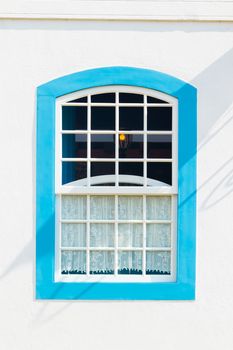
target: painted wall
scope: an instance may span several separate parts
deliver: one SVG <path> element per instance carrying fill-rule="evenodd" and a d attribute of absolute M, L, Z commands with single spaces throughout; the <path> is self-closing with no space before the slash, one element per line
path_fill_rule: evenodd
<path fill-rule="evenodd" d="M 0 217 L 0 350 L 98 349 L 107 350 L 156 348 L 165 350 L 182 349 L 233 350 L 232 324 L 233 320 L 233 276 L 232 272 L 233 228 L 232 214 L 233 200 L 233 23 L 175 23 L 133 22 L 41 21 L 5 20 L 0 23 L 0 116 L 1 120 L 0 137 L 0 182 L 1 186 Z M 125 65 L 155 69 L 170 74 L 194 84 L 199 90 L 198 143 L 198 195 L 197 218 L 197 299 L 192 302 L 95 302 L 34 301 L 34 297 L 35 153 L 35 90 L 38 85 L 57 77 L 84 69 L 111 65 Z"/>

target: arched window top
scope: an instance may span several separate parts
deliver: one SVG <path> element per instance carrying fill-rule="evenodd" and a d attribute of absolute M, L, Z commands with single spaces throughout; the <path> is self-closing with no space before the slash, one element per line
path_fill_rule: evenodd
<path fill-rule="evenodd" d="M 75 190 L 79 191 L 81 187 L 99 186 L 112 187 L 145 187 L 153 187 L 155 193 L 164 189 L 176 193 L 177 151 L 177 99 L 167 94 L 151 89 L 125 85 L 109 85 L 80 90 L 57 98 L 57 169 L 57 192 Z"/>

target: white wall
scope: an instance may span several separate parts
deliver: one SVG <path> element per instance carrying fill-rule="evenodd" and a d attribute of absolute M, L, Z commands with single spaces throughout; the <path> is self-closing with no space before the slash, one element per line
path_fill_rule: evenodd
<path fill-rule="evenodd" d="M 49 21 L 0 21 L 0 116 L 1 120 L 0 135 L 0 199 L 0 346 L 0 350 L 51 350 L 92 349 L 111 350 L 130 349 L 195 350 L 200 349 L 233 350 L 232 324 L 233 320 L 233 253 L 233 49 L 233 23 L 188 23 Z M 147 302 L 59 301 L 35 301 L 34 297 L 35 151 L 35 90 L 38 85 L 60 76 L 88 68 L 112 65 L 125 65 L 155 69 L 188 81 L 199 89 L 198 130 L 199 134 L 198 167 L 197 278 L 197 299 L 192 302 L 162 301 Z"/>

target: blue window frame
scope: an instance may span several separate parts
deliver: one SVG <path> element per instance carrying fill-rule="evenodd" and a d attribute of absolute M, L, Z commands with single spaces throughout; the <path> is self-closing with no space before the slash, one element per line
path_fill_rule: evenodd
<path fill-rule="evenodd" d="M 162 73 L 150 70 L 126 67 L 109 67 L 90 70 L 73 74 L 54 80 L 38 87 L 37 96 L 37 145 L 36 216 L 36 299 L 99 299 L 176 300 L 189 300 L 195 298 L 195 242 L 196 220 L 196 88 L 180 80 Z M 151 89 L 170 95 L 178 100 L 178 155 L 177 242 L 176 282 L 125 283 L 55 282 L 55 212 L 56 208 L 55 187 L 55 144 L 56 98 L 80 90 L 109 85 L 125 85 Z"/>

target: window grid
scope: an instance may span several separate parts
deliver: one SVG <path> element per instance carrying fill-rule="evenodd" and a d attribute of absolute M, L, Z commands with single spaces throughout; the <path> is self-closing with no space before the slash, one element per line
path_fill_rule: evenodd
<path fill-rule="evenodd" d="M 142 210 L 142 220 L 135 220 L 119 219 L 118 210 L 118 203 L 119 195 L 114 195 L 114 219 L 110 220 L 109 219 L 103 220 L 104 219 L 96 220 L 92 219 L 90 213 L 90 198 L 97 195 L 89 195 L 85 196 L 87 205 L 86 210 L 86 219 L 63 219 L 61 210 L 62 204 L 62 198 L 67 195 L 60 195 L 60 207 L 59 214 L 60 212 L 59 223 L 60 230 L 59 261 L 59 265 L 61 268 L 61 253 L 66 251 L 77 252 L 82 251 L 86 252 L 86 271 L 85 276 L 93 276 L 90 272 L 90 252 L 99 251 L 114 252 L 114 274 L 108 276 L 119 276 L 118 271 L 119 266 L 118 261 L 118 254 L 123 251 L 132 252 L 142 252 L 142 272 L 141 276 L 146 276 L 146 256 L 147 252 L 170 252 L 171 256 L 170 273 L 164 275 L 174 275 L 174 263 L 172 263 L 175 258 L 173 235 L 173 222 L 174 218 L 173 214 L 174 200 L 175 200 L 174 196 L 164 196 L 170 198 L 171 215 L 169 220 L 153 220 L 147 219 L 147 200 L 150 196 L 146 195 L 138 196 L 142 198 L 143 205 Z M 86 247 L 62 246 L 62 231 L 61 227 L 63 223 L 70 224 L 74 224 L 86 223 Z M 136 224 L 142 224 L 143 228 L 142 247 L 120 247 L 118 243 L 119 232 L 118 228 L 120 224 L 127 224 L 125 223 Z M 96 223 L 107 223 L 105 224 L 114 223 L 114 246 L 110 247 L 102 246 L 95 246 L 91 247 L 90 242 L 90 225 Z M 147 231 L 147 224 L 170 224 L 170 247 L 161 247 L 163 246 L 154 247 L 150 247 L 146 245 Z M 111 194 L 109 197 L 113 197 Z M 123 195 L 119 196 L 123 198 Z M 62 272 L 60 269 L 60 275 Z M 134 276 L 132 273 L 130 276 Z"/>
<path fill-rule="evenodd" d="M 91 95 L 101 93 L 95 89 L 87 94 L 87 103 L 74 103 L 60 102 L 56 105 L 59 117 L 57 126 L 58 134 L 56 138 L 58 153 L 57 152 L 58 168 L 56 183 L 56 191 L 59 195 L 61 208 L 61 202 L 62 194 L 86 194 L 87 200 L 87 220 L 62 220 L 60 210 L 59 238 L 58 247 L 60 252 L 57 260 L 59 263 L 57 276 L 61 276 L 61 251 L 86 251 L 86 272 L 85 276 L 89 276 L 90 267 L 90 252 L 99 250 L 104 251 L 114 251 L 114 275 L 109 275 L 109 281 L 113 281 L 111 277 L 119 277 L 118 273 L 118 255 L 119 251 L 142 251 L 142 259 L 143 275 L 138 276 L 132 275 L 127 275 L 126 278 L 133 277 L 132 281 L 137 280 L 137 277 L 143 277 L 154 281 L 174 281 L 176 273 L 176 222 L 174 222 L 176 209 L 176 197 L 177 191 L 176 187 L 177 155 L 177 128 L 176 121 L 173 114 L 177 115 L 177 106 L 176 101 L 163 103 L 147 103 L 147 97 L 150 93 L 146 93 L 134 92 L 143 95 L 143 103 L 119 103 L 119 90 L 115 92 L 116 99 L 114 103 L 95 103 L 91 102 Z M 137 193 L 143 197 L 143 220 L 118 220 L 118 199 L 119 195 L 132 195 L 134 187 L 118 188 L 119 162 L 138 162 L 143 163 L 143 175 L 144 181 L 143 185 Z M 77 189 L 73 187 L 67 191 L 64 185 L 61 185 L 62 175 L 62 161 L 87 162 L 87 186 L 81 186 Z M 151 187 L 148 190 L 147 183 L 147 162 L 167 162 L 172 164 L 172 186 L 168 186 L 166 189 Z M 107 193 L 115 196 L 115 220 L 90 220 L 90 195 L 104 195 Z M 91 186 L 91 161 L 100 162 L 115 162 L 115 177 L 116 175 L 115 189 L 107 187 L 98 188 Z M 148 221 L 146 218 L 146 199 L 150 195 L 161 195 L 170 196 L 171 200 L 171 220 L 152 220 Z M 68 223 L 85 223 L 87 231 L 86 247 L 81 248 L 69 247 L 62 247 L 61 242 L 61 224 Z M 87 106 L 87 130 L 62 130 L 62 106 Z M 118 247 L 118 225 L 121 223 L 143 223 L 143 247 Z M 87 158 L 62 158 L 62 135 L 66 134 L 82 134 L 87 135 Z M 146 275 L 146 252 L 170 252 L 171 256 L 170 271 L 170 276 L 152 276 L 152 280 L 147 278 L 151 276 Z M 114 247 L 90 247 L 90 223 L 114 223 Z M 146 247 L 146 231 L 147 223 L 151 223 L 170 224 L 171 242 L 170 247 Z M 122 133 L 128 134 L 143 135 L 143 158 L 119 158 L 119 134 Z M 147 115 L 148 107 L 172 107 L 172 130 L 147 130 Z M 171 135 L 172 151 L 172 158 L 147 158 L 147 135 Z M 91 158 L 91 135 L 97 135 L 99 134 L 110 134 L 115 135 L 115 158 Z M 108 106 L 115 107 L 115 130 L 91 130 L 91 107 L 100 107 Z M 143 130 L 119 130 L 119 107 L 143 107 L 143 115 L 144 125 Z M 76 279 L 67 279 L 67 281 L 72 280 L 79 281 L 79 274 Z M 94 277 L 98 278 L 98 276 L 90 275 L 91 280 Z M 124 92 L 135 93 L 129 90 Z M 141 190 L 144 189 L 144 195 Z M 62 275 L 62 277 L 71 277 Z"/>
<path fill-rule="evenodd" d="M 97 103 L 91 102 L 91 94 L 87 94 L 87 103 L 79 102 L 63 102 L 61 106 L 87 106 L 87 130 L 63 130 L 62 125 L 62 119 L 59 125 L 61 125 L 60 134 L 60 166 L 62 167 L 62 162 L 82 162 L 87 164 L 87 187 L 91 186 L 91 162 L 104 162 L 108 163 L 115 162 L 115 176 L 116 178 L 114 187 L 118 187 L 119 183 L 119 162 L 126 163 L 131 162 L 143 163 L 143 187 L 147 187 L 147 163 L 174 163 L 174 135 L 173 131 L 174 125 L 173 110 L 172 113 L 172 130 L 147 130 L 147 115 L 148 107 L 161 107 L 165 108 L 170 107 L 174 107 L 172 103 L 147 103 L 147 94 L 143 94 L 143 103 L 119 103 L 119 92 L 115 92 L 115 103 Z M 147 158 L 147 135 L 171 135 L 172 139 L 172 158 Z M 122 133 L 132 135 L 143 135 L 144 144 L 143 147 L 143 158 L 119 158 L 119 135 Z M 87 135 L 87 158 L 75 157 L 71 157 L 67 158 L 62 156 L 62 135 L 69 134 L 73 135 L 78 134 Z M 143 115 L 144 125 L 143 130 L 119 130 L 119 107 L 143 107 Z M 115 130 L 91 130 L 91 107 L 111 107 L 115 107 Z M 97 158 L 91 157 L 91 135 L 100 135 L 102 134 L 115 135 L 115 157 L 113 158 L 95 157 Z M 172 181 L 174 184 L 174 172 L 172 168 Z M 61 178 L 62 176 L 62 170 L 60 169 Z M 62 118 L 62 112 L 60 117 Z"/>

